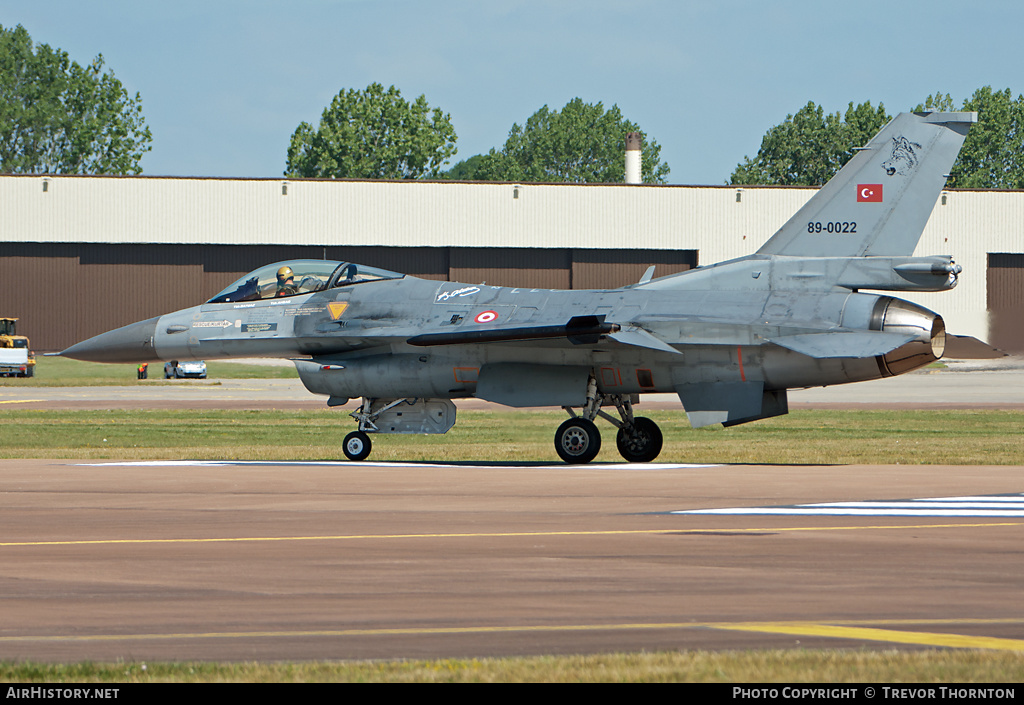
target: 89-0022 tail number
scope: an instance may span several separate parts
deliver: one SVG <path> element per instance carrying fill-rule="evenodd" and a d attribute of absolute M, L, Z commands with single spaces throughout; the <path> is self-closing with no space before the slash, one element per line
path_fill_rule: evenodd
<path fill-rule="evenodd" d="M 808 222 L 807 229 L 807 233 L 822 233 L 820 232 L 847 234 L 853 234 L 857 232 L 857 223 L 852 221 L 848 222 L 831 222 L 823 223 L 819 221 L 817 222 Z"/>

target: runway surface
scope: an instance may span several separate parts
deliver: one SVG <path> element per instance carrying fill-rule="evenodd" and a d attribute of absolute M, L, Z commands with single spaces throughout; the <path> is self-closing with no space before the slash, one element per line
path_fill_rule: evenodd
<path fill-rule="evenodd" d="M 1019 560 L 1024 531 L 1024 467 L 882 466 L 710 466 L 594 464 L 588 467 L 499 465 L 179 462 L 82 464 L 51 460 L 0 460 L 0 591 L 3 607 L 0 659 L 75 660 L 275 660 L 458 657 L 676 649 L 731 649 L 761 647 L 972 648 L 1024 650 L 1024 562 Z"/>

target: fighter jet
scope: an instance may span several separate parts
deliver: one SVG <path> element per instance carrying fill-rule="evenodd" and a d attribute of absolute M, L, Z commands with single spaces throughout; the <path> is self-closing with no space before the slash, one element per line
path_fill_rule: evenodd
<path fill-rule="evenodd" d="M 903 113 L 892 120 L 753 255 L 654 279 L 652 266 L 636 284 L 608 290 L 546 290 L 427 280 L 349 262 L 302 260 L 272 263 L 239 279 L 204 304 L 125 326 L 77 344 L 60 353 L 67 358 L 114 363 L 263 356 L 293 359 L 305 387 L 335 407 L 362 398 L 352 416 L 359 426 L 343 440 L 343 453 L 353 461 L 368 457 L 373 433 L 446 433 L 456 422 L 454 399 L 477 398 L 513 407 L 563 407 L 570 417 L 555 432 L 555 451 L 566 463 L 590 463 L 601 449 L 598 416 L 617 427 L 617 450 L 628 462 L 652 461 L 662 450 L 662 432 L 652 420 L 633 413 L 641 393 L 677 393 L 691 426 L 734 425 L 786 414 L 788 389 L 841 384 L 903 374 L 942 357 L 946 330 L 939 314 L 884 293 L 951 290 L 961 269 L 949 256 L 913 257 L 915 247 L 976 113 Z"/>

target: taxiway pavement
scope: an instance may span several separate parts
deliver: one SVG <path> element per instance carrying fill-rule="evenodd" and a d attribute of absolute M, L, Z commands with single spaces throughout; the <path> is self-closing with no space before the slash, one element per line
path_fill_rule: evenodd
<path fill-rule="evenodd" d="M 187 462 L 85 464 L 55 460 L 1 460 L 0 465 L 0 591 L 4 604 L 0 659 L 77 660 L 376 659 L 756 647 L 976 648 L 1024 650 L 1023 563 L 1017 559 L 1024 534 L 1024 467 L 915 466 L 710 466 L 593 464 L 589 466 Z M 306 393 L 297 380 L 224 380 L 220 384 L 188 382 L 138 387 L 0 388 L 0 404 L 31 408 L 323 408 L 323 399 Z M 956 367 L 849 386 L 792 392 L 791 406 L 1019 407 L 1024 404 L 1024 368 L 1004 365 L 965 372 Z M 675 398 L 653 398 L 647 404 L 679 407 Z"/>
<path fill-rule="evenodd" d="M 0 462 L 3 536 L 0 545 L 0 589 L 4 606 L 0 658 L 56 661 L 113 660 L 381 659 L 653 650 L 817 647 L 916 648 L 954 647 L 1024 650 L 1024 612 L 1020 599 L 1024 563 L 1017 560 L 1024 535 L 1024 467 L 868 466 L 708 466 L 596 464 L 585 467 L 500 465 L 157 462 L 84 464 L 50 460 L 4 460 Z M 803 505 L 884 501 L 898 509 L 866 513 L 858 503 L 821 516 Z M 768 513 L 680 514 L 711 509 L 774 510 Z"/>

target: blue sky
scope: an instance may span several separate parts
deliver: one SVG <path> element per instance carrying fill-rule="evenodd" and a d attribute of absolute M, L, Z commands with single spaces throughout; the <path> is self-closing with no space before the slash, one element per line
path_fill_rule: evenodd
<path fill-rule="evenodd" d="M 149 175 L 275 177 L 283 174 L 289 137 L 302 120 L 314 123 L 338 91 L 378 83 L 397 86 L 408 100 L 424 94 L 430 104 L 450 113 L 458 136 L 456 161 L 503 145 L 509 130 L 545 104 L 558 110 L 574 97 L 617 106 L 662 146 L 662 159 L 670 165 L 669 183 L 722 185 L 745 155 L 755 154 L 765 131 L 812 100 L 831 112 L 844 110 L 849 102 L 882 102 L 891 114 L 912 108 L 934 92 L 950 93 L 957 104 L 983 85 L 1024 93 L 1024 65 L 1020 51 L 1024 4 L 1014 0 L 964 2 L 924 1 L 733 0 L 693 2 L 662 0 L 289 0 L 180 0 L 170 3 L 117 0 L 0 0 L 0 26 L 24 25 L 34 40 L 65 50 L 81 64 L 100 54 L 131 93 L 140 92 L 154 147 L 141 164 Z"/>

